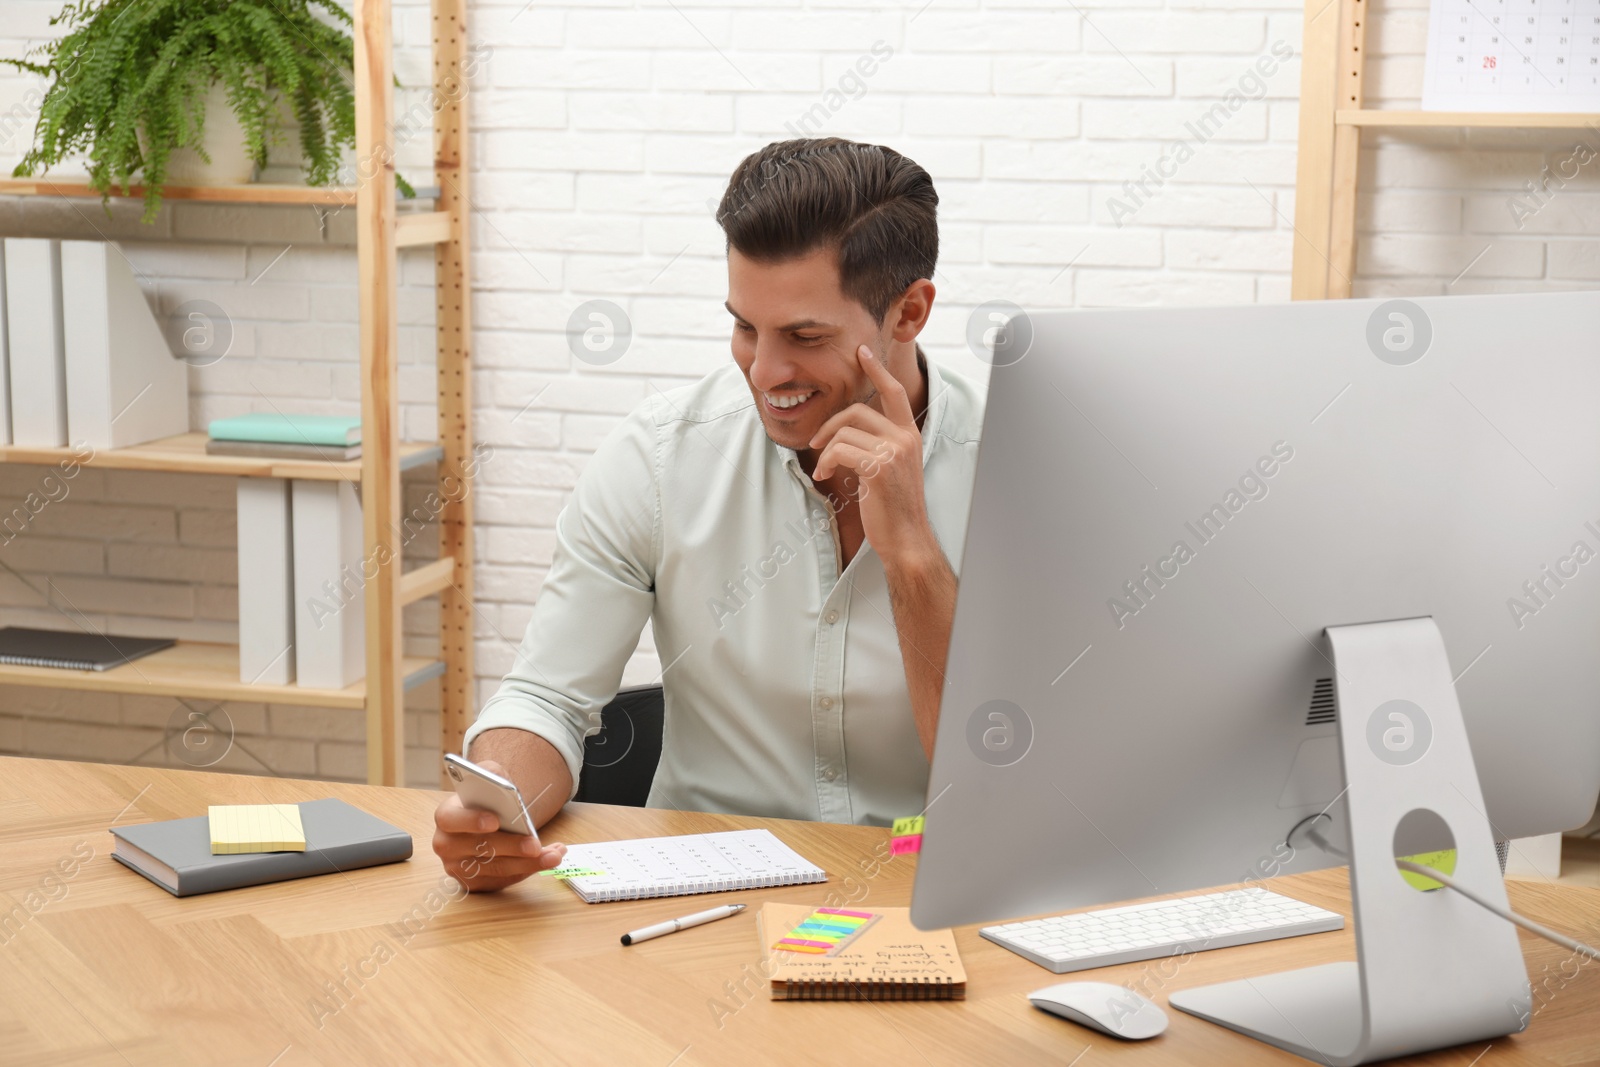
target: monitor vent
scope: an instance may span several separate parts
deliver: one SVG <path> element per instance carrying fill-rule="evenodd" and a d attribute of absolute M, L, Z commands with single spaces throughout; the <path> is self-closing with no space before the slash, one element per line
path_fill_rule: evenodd
<path fill-rule="evenodd" d="M 1315 725 L 1333 723 L 1336 719 L 1336 708 L 1333 682 L 1332 678 L 1321 678 L 1316 680 L 1306 720 L 1306 725 Z"/>

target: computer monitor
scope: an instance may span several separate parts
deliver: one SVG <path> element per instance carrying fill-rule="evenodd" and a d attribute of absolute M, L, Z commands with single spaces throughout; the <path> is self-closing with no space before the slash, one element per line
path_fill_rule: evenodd
<path fill-rule="evenodd" d="M 1568 830 L 1590 818 L 1600 787 L 1600 292 L 1346 301 L 1221 308 L 1061 311 L 1013 317 L 996 345 L 911 912 L 920 928 L 1008 919 L 1342 864 L 1341 853 L 1285 845 L 1293 829 L 1326 810 L 1322 836 L 1348 847 L 1327 627 L 1430 616 L 1442 635 L 1495 840 Z"/>

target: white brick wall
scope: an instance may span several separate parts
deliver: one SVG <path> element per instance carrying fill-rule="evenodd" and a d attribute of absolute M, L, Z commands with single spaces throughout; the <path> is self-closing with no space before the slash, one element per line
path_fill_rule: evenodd
<path fill-rule="evenodd" d="M 741 156 L 796 129 L 891 143 L 931 170 L 942 198 L 938 305 L 923 342 L 938 359 L 982 378 L 962 339 L 967 311 L 991 297 L 1036 307 L 1287 300 L 1300 66 L 1284 62 L 1199 144 L 1188 131 L 1280 41 L 1299 52 L 1302 9 L 1290 0 L 917 1 L 864 12 L 848 1 L 474 3 L 472 34 L 484 58 L 472 94 L 477 436 L 495 449 L 477 487 L 480 700 L 508 665 L 549 560 L 552 522 L 588 454 L 619 417 L 651 393 L 709 371 L 727 359 L 723 243 L 710 211 Z M 236 329 L 230 357 L 193 373 L 193 422 L 269 405 L 351 414 L 359 396 L 353 228 L 348 213 L 181 205 L 141 228 L 136 206 L 7 202 L 0 205 L 2 231 L 120 238 L 160 312 L 201 297 L 225 307 Z M 1600 162 L 1589 163 L 1519 223 L 1509 202 L 1592 133 L 1431 133 L 1374 137 L 1361 174 L 1357 295 L 1575 287 L 1600 283 Z M 195 637 L 231 637 L 234 625 L 232 489 L 227 480 L 90 471 L 24 535 L 0 547 L 0 613 L 6 621 L 49 623 L 75 607 L 98 625 Z M 161 731 L 186 709 L 173 700 L 0 689 L 0 751 L 167 762 Z M 223 767 L 342 778 L 362 776 L 361 716 L 352 712 L 237 704 L 225 708 L 239 740 Z M 1368 22 L 1370 103 L 1414 107 L 1420 95 L 1426 8 L 1424 0 L 1381 0 Z M 432 436 L 431 257 L 415 251 L 402 256 L 401 387 L 405 436 Z M 636 328 L 628 355 L 605 369 L 574 362 L 562 336 L 569 313 L 591 296 L 622 303 Z M 0 0 L 0 53 L 18 55 L 45 36 L 60 0 Z M 412 780 L 435 780 L 436 685 L 414 694 L 407 726 Z M 12 165 L 26 144 L 28 79 L 0 74 L 0 165 Z M 396 6 L 401 79 L 414 86 L 426 75 L 427 7 L 409 0 Z M 0 468 L 0 506 L 7 510 L 43 476 L 43 468 Z M 433 604 L 408 613 L 408 648 L 432 648 Z M 400 169 L 426 185 L 426 136 L 404 146 Z M 1179 137 L 1194 150 L 1169 179 L 1149 180 Z M 647 635 L 626 680 L 651 681 L 658 670 Z M 1146 184 L 1130 216 L 1129 187 Z"/>

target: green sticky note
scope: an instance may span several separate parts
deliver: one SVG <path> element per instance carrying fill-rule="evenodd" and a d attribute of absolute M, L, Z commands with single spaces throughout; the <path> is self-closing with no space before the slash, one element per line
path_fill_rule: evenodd
<path fill-rule="evenodd" d="M 1454 875 L 1457 852 L 1453 849 L 1402 857 L 1399 858 L 1424 866 L 1432 868 L 1447 876 Z M 1442 888 L 1442 884 L 1427 876 L 1400 869 L 1401 876 L 1413 887 L 1420 890 L 1431 890 Z"/>
<path fill-rule="evenodd" d="M 902 837 L 922 834 L 924 830 L 925 818 L 921 815 L 916 816 L 899 818 L 894 821 L 892 831 L 892 837 Z"/>
<path fill-rule="evenodd" d="M 542 876 L 548 876 L 563 879 L 577 877 L 598 876 L 605 875 L 605 871 L 589 868 L 575 867 L 573 868 L 557 868 L 537 872 Z"/>

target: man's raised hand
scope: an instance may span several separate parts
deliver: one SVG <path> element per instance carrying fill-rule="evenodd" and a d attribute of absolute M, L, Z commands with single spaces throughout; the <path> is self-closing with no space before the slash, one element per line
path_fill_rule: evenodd
<path fill-rule="evenodd" d="M 913 557 L 943 558 L 927 516 L 923 489 L 922 438 L 905 389 L 865 343 L 855 353 L 863 369 L 875 387 L 882 411 L 859 401 L 828 419 L 809 444 L 820 451 L 812 476 L 814 482 L 826 481 L 842 468 L 854 472 L 860 484 L 856 492 L 865 537 L 886 564 Z"/>

